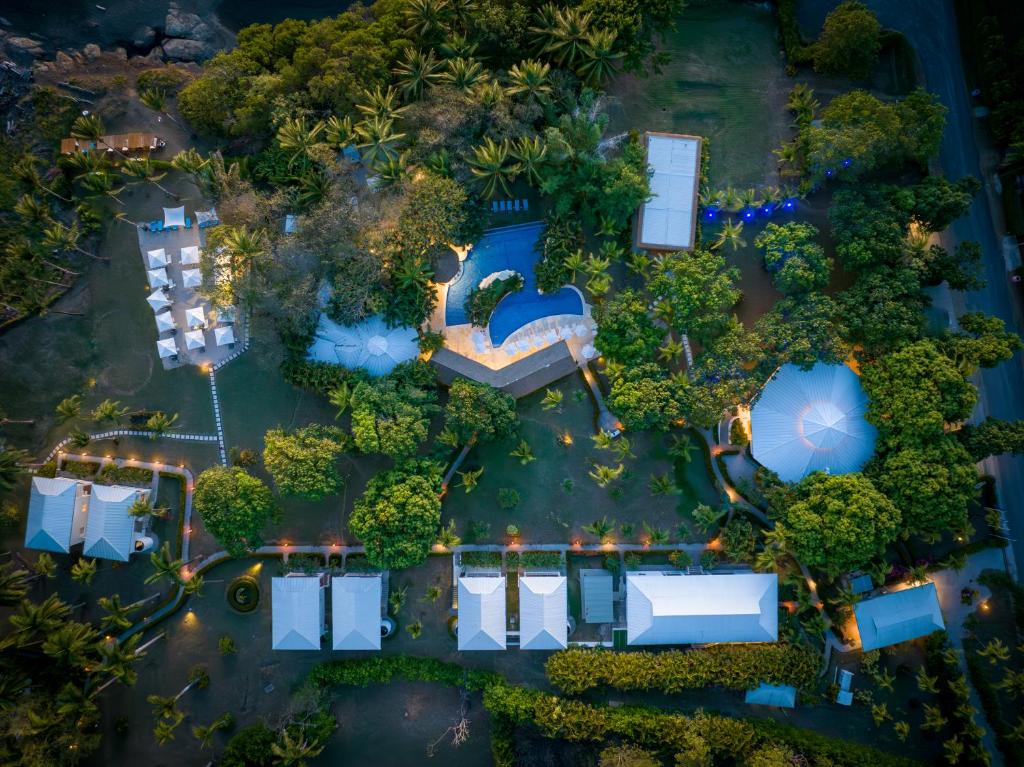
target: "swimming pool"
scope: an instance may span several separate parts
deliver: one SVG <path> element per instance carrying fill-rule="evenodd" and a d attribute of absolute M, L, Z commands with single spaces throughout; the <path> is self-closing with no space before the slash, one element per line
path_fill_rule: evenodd
<path fill-rule="evenodd" d="M 541 294 L 537 289 L 533 265 L 541 257 L 535 245 L 543 229 L 543 223 L 539 222 L 488 230 L 462 263 L 460 272 L 447 288 L 445 319 L 447 325 L 469 324 L 465 304 L 471 291 L 488 275 L 505 270 L 517 271 L 524 279 L 523 289 L 502 299 L 491 316 L 488 329 L 492 346 L 500 346 L 513 333 L 526 324 L 545 317 L 559 315 L 584 315 L 583 301 L 579 293 L 572 288 L 564 287 L 554 294 Z"/>

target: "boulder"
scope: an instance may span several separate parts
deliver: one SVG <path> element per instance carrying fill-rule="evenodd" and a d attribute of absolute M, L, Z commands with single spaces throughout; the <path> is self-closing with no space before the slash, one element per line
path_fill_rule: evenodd
<path fill-rule="evenodd" d="M 197 27 L 206 26 L 198 15 L 181 11 L 176 5 L 172 5 L 169 9 L 165 20 L 164 33 L 171 37 L 175 37 L 192 38 L 197 36 L 193 32 Z"/>
<path fill-rule="evenodd" d="M 157 31 L 154 27 L 148 26 L 139 26 L 132 34 L 132 45 L 137 48 L 148 50 L 155 42 L 157 38 Z"/>
<path fill-rule="evenodd" d="M 15 36 L 13 37 L 7 37 L 4 42 L 8 56 L 19 64 L 29 64 L 37 57 L 44 53 L 41 43 L 31 38 L 25 37 Z"/>
<path fill-rule="evenodd" d="M 170 61 L 203 61 L 212 57 L 217 51 L 217 46 L 207 41 L 178 39 L 168 39 L 163 44 L 165 58 Z"/>
<path fill-rule="evenodd" d="M 88 43 L 82 50 L 82 54 L 87 62 L 94 62 L 101 56 L 102 52 L 99 46 L 94 43 Z"/>
<path fill-rule="evenodd" d="M 119 46 L 114 49 L 112 53 L 114 57 L 120 61 L 127 61 L 127 50 L 124 48 Z"/>
<path fill-rule="evenodd" d="M 73 59 L 68 54 L 63 51 L 58 51 L 55 56 L 53 67 L 59 71 L 69 71 L 74 67 L 75 63 Z"/>

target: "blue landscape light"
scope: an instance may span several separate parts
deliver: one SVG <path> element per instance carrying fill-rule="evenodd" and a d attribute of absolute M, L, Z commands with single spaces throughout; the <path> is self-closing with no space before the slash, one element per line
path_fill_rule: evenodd
<path fill-rule="evenodd" d="M 849 159 L 844 159 L 842 163 L 844 168 L 845 167 L 849 167 L 853 160 Z"/>
<path fill-rule="evenodd" d="M 794 206 L 794 201 L 792 200 L 787 200 L 784 204 L 784 208 L 787 209 L 792 209 Z"/>
<path fill-rule="evenodd" d="M 826 176 L 828 177 L 832 177 L 833 173 L 833 170 L 831 169 L 827 169 L 826 172 Z"/>
<path fill-rule="evenodd" d="M 744 212 L 744 218 L 748 220 L 752 219 L 754 215 L 754 213 L 752 210 L 748 210 Z"/>

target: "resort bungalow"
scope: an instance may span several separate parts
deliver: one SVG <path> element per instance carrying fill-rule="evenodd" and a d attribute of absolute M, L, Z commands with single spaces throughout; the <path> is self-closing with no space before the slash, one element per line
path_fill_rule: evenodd
<path fill-rule="evenodd" d="M 58 553 L 69 553 L 70 547 L 84 541 L 90 489 L 90 483 L 71 479 L 34 476 L 32 481 L 24 547 Z"/>
<path fill-rule="evenodd" d="M 865 652 L 912 640 L 945 629 L 935 586 L 930 582 L 923 585 L 863 600 L 854 605 L 854 611 L 863 651 Z"/>
<path fill-rule="evenodd" d="M 505 577 L 496 575 L 461 576 L 458 581 L 458 651 L 506 650 L 506 590 Z"/>
<path fill-rule="evenodd" d="M 95 557 L 125 562 L 129 561 L 130 556 L 136 549 L 136 519 L 129 514 L 129 510 L 138 498 L 148 498 L 150 491 L 121 486 L 109 486 L 94 484 L 87 517 L 83 554 L 88 557 Z M 146 548 L 147 539 L 139 538 L 140 548 Z"/>
<path fill-rule="evenodd" d="M 325 613 L 325 593 L 327 576 L 310 576 L 291 574 L 283 577 L 272 578 L 272 650 L 320 650 L 322 637 L 326 632 Z"/>
<path fill-rule="evenodd" d="M 637 215 L 635 243 L 638 248 L 661 251 L 689 250 L 693 248 L 696 228 L 701 155 L 701 137 L 657 132 L 647 132 L 644 137 L 648 166 L 653 173 L 650 180 L 651 198 L 641 206 Z"/>
<path fill-rule="evenodd" d="M 555 650 L 567 648 L 567 588 L 566 577 L 559 575 L 525 575 L 519 578 L 520 640 L 520 648 L 524 650 Z"/>
<path fill-rule="evenodd" d="M 627 573 L 626 581 L 627 644 L 634 645 L 690 644 L 746 642 L 773 642 L 777 640 L 778 609 L 777 575 L 773 573 L 740 573 L 693 575 L 660 571 Z"/>
<path fill-rule="evenodd" d="M 332 649 L 342 651 L 379 650 L 381 646 L 381 606 L 382 580 L 380 574 L 350 575 L 332 578 Z"/>

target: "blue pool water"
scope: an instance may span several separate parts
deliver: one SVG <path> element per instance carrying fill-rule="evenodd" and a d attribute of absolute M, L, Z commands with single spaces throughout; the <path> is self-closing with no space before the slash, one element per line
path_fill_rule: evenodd
<path fill-rule="evenodd" d="M 565 287 L 553 294 L 542 294 L 537 291 L 533 265 L 541 257 L 535 245 L 544 227 L 541 222 L 487 230 L 480 241 L 475 244 L 454 281 L 448 285 L 445 319 L 447 325 L 467 324 L 469 320 L 464 306 L 470 292 L 488 275 L 505 270 L 516 271 L 524 277 L 524 289 L 503 298 L 490 317 L 489 332 L 492 345 L 499 346 L 514 332 L 530 322 L 550 316 L 566 314 L 583 316 L 583 300 L 575 290 Z"/>

